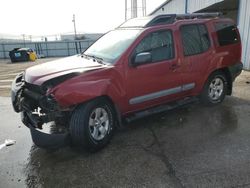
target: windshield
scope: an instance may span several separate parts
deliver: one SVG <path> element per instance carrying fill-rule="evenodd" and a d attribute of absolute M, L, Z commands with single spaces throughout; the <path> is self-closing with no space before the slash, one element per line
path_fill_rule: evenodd
<path fill-rule="evenodd" d="M 111 31 L 102 37 L 91 46 L 84 52 L 84 55 L 95 57 L 102 59 L 106 62 L 111 63 L 113 64 L 122 54 L 132 43 L 138 35 L 140 32 L 140 30 L 134 30 L 130 29 L 132 30 L 115 30 Z"/>

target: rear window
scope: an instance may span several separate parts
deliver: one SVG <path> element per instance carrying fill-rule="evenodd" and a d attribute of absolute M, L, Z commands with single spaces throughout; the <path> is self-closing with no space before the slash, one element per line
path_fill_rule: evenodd
<path fill-rule="evenodd" d="M 222 46 L 238 43 L 239 41 L 239 37 L 237 31 L 237 27 L 232 23 L 226 23 L 220 22 L 222 23 L 215 23 L 215 27 L 218 39 L 219 45 Z"/>

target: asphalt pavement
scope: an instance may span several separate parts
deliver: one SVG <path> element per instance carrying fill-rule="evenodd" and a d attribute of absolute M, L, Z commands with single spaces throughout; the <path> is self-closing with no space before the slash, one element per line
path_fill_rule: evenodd
<path fill-rule="evenodd" d="M 250 187 L 250 85 L 242 81 L 239 85 L 234 88 L 234 95 L 226 98 L 222 104 L 211 107 L 207 107 L 200 104 L 193 104 L 139 120 L 127 125 L 123 130 L 118 130 L 109 145 L 98 153 L 89 153 L 77 150 L 69 146 L 55 151 L 48 151 L 36 147 L 32 143 L 29 131 L 21 122 L 19 115 L 12 110 L 9 97 L 0 97 L 0 144 L 4 143 L 5 139 L 12 139 L 17 141 L 14 145 L 0 149 L 0 188 L 41 187 L 51 188 L 62 187 L 153 187 L 186 187 L 190 188 L 197 187 Z"/>

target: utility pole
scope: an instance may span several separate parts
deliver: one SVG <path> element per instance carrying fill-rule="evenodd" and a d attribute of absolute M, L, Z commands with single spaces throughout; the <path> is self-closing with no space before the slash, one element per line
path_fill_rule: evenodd
<path fill-rule="evenodd" d="M 23 44 L 25 47 L 25 34 L 22 34 L 23 38 Z"/>
<path fill-rule="evenodd" d="M 188 2 L 189 4 L 188 0 L 185 0 L 185 14 L 189 13 L 188 12 Z"/>
<path fill-rule="evenodd" d="M 72 22 L 74 23 L 74 27 L 75 39 L 75 43 L 76 53 L 78 54 L 79 53 L 78 49 L 77 40 L 76 42 L 77 38 L 76 27 L 75 18 L 75 14 L 73 14 L 73 18 Z"/>
<path fill-rule="evenodd" d="M 125 0 L 125 21 L 127 21 L 127 0 Z"/>
<path fill-rule="evenodd" d="M 146 16 L 146 0 L 142 0 L 142 15 L 145 16 Z"/>
<path fill-rule="evenodd" d="M 76 27 L 75 14 L 73 14 L 73 18 L 72 22 L 74 23 L 74 28 L 75 40 L 77 39 Z"/>

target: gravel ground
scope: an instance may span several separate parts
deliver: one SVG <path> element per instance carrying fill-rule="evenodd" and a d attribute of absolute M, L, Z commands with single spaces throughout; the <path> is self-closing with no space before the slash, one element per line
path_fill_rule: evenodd
<path fill-rule="evenodd" d="M 23 71 L 29 67 L 46 62 L 47 62 L 60 58 L 45 58 L 43 59 L 37 59 L 36 62 L 29 62 L 11 63 L 11 61 L 9 59 L 5 60 L 0 59 L 0 96 L 10 96 L 10 91 L 12 79 L 13 80 L 17 74 Z"/>

